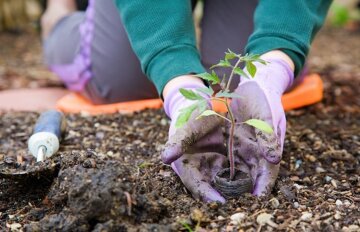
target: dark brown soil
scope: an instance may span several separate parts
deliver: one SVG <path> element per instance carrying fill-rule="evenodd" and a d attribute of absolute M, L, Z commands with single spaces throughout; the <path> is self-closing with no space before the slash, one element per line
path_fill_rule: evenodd
<path fill-rule="evenodd" d="M 106 116 L 68 115 L 68 130 L 58 154 L 41 165 L 34 165 L 34 161 L 27 151 L 26 143 L 38 114 L 34 113 L 5 113 L 0 116 L 0 169 L 9 171 L 36 170 L 30 174 L 7 176 L 2 175 L 0 181 L 0 230 L 55 231 L 186 231 L 194 230 L 249 231 L 360 231 L 360 225 L 360 143 L 359 138 L 360 132 L 359 51 L 360 34 L 328 30 L 323 32 L 316 41 L 310 61 L 310 69 L 320 72 L 325 82 L 324 101 L 315 105 L 287 113 L 288 125 L 285 147 L 279 178 L 270 196 L 260 199 L 247 194 L 236 200 L 230 200 L 224 206 L 215 203 L 205 204 L 194 200 L 171 169 L 160 162 L 160 151 L 167 138 L 168 122 L 162 110 L 147 110 L 139 113 L 123 115 L 119 114 Z M 10 88 L 8 70 L 13 69 L 22 79 L 27 80 L 15 66 L 5 65 L 0 62 L 0 78 L 5 87 Z M 15 44 L 20 43 L 25 38 L 16 38 Z M 37 48 L 30 51 L 39 52 Z"/>

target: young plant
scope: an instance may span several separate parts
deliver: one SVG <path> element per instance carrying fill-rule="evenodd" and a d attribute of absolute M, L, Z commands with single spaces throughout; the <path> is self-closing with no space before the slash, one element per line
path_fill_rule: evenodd
<path fill-rule="evenodd" d="M 235 98 L 242 98 L 238 94 L 230 91 L 230 85 L 235 75 L 250 78 L 254 78 L 257 70 L 254 64 L 256 61 L 266 66 L 266 61 L 262 60 L 259 55 L 252 54 L 240 55 L 229 50 L 225 54 L 225 58 L 215 65 L 211 67 L 212 71 L 211 73 L 203 73 L 195 75 L 212 84 L 220 84 L 221 89 L 216 94 L 211 87 L 200 88 L 195 91 L 184 89 L 183 88 L 179 90 L 184 97 L 195 102 L 182 110 L 176 122 L 176 127 L 182 127 L 187 122 L 194 111 L 198 108 L 199 115 L 195 118 L 197 119 L 208 116 L 213 115 L 223 118 L 226 122 L 230 123 L 229 139 L 227 148 L 230 172 L 230 181 L 234 179 L 235 173 L 235 169 L 233 149 L 234 137 L 234 131 L 236 124 L 246 124 L 254 127 L 266 133 L 273 133 L 272 127 L 264 121 L 259 119 L 250 119 L 243 122 L 236 122 L 232 111 L 230 107 L 230 99 Z M 227 116 L 224 116 L 212 110 L 207 110 L 208 99 L 205 99 L 200 93 L 204 93 L 211 96 L 210 100 L 220 102 L 224 104 L 228 112 Z M 224 75 L 222 81 L 213 69 L 218 67 L 222 67 L 231 69 L 231 73 L 228 78 Z M 245 63 L 246 72 L 238 66 L 242 63 Z M 235 65 L 232 65 L 231 61 L 235 61 Z"/>

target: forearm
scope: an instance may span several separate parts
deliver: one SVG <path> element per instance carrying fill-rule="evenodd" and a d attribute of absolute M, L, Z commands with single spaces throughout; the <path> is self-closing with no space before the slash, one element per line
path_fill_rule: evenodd
<path fill-rule="evenodd" d="M 151 1 L 145 0 L 115 0 L 116 4 L 119 10 L 123 24 L 127 32 L 132 48 L 140 60 L 143 71 L 155 85 L 160 95 L 166 83 L 175 77 L 191 73 L 199 73 L 204 71 L 200 61 L 200 57 L 197 49 L 190 1 L 176 0 L 171 1 L 171 5 L 168 1 L 162 0 L 155 0 Z"/>
<path fill-rule="evenodd" d="M 250 53 L 264 54 L 269 51 L 276 50 L 280 50 L 287 54 L 292 60 L 295 66 L 295 74 L 297 75 L 302 68 L 309 51 L 311 42 L 323 23 L 332 0 L 320 0 L 316 1 L 310 0 L 280 0 L 276 1 L 268 0 L 260 0 L 254 16 L 254 33 L 250 36 L 249 41 L 246 47 L 246 51 Z"/>

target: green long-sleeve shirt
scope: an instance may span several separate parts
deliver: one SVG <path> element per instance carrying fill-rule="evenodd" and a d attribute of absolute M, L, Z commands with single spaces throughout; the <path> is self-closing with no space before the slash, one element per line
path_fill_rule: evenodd
<path fill-rule="evenodd" d="M 116 5 L 119 10 L 123 24 L 128 35 L 132 48 L 140 60 L 143 71 L 155 85 L 160 95 L 168 81 L 175 77 L 186 74 L 205 72 L 204 68 L 201 63 L 199 53 L 196 47 L 196 41 L 190 0 L 115 0 Z M 328 0 L 259 0 L 254 17 L 254 32 L 250 37 L 245 50 L 249 53 L 261 54 L 279 48 L 291 57 L 295 65 L 295 75 L 302 69 L 312 41 L 324 21 L 328 9 L 332 1 Z"/>

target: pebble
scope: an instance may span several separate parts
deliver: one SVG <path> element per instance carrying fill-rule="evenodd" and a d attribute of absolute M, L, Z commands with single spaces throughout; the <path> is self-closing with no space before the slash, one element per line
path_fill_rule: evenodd
<path fill-rule="evenodd" d="M 226 218 L 220 215 L 220 216 L 217 217 L 218 220 L 221 221 L 225 220 Z"/>
<path fill-rule="evenodd" d="M 301 218 L 300 216 L 300 220 L 305 221 L 310 221 L 313 216 L 313 214 L 309 212 L 303 212 Z"/>
<path fill-rule="evenodd" d="M 351 203 L 349 200 L 345 200 L 344 203 L 345 206 L 348 207 L 352 204 Z"/>
<path fill-rule="evenodd" d="M 336 189 L 337 188 L 337 184 L 336 180 L 333 179 L 330 181 L 334 188 Z"/>
<path fill-rule="evenodd" d="M 298 202 L 294 202 L 293 206 L 295 207 L 293 208 L 299 208 L 299 203 Z"/>
<path fill-rule="evenodd" d="M 200 222 L 203 220 L 204 216 L 202 211 L 198 209 L 194 209 L 191 214 L 190 216 L 193 221 Z"/>
<path fill-rule="evenodd" d="M 10 224 L 6 224 L 6 225 L 10 230 L 11 231 L 20 231 L 21 226 L 22 228 L 21 224 L 17 223 L 14 223 Z"/>
<path fill-rule="evenodd" d="M 316 172 L 318 173 L 322 173 L 327 171 L 321 167 L 316 167 Z"/>
<path fill-rule="evenodd" d="M 359 229 L 359 226 L 355 225 L 351 225 L 347 227 L 345 225 L 342 229 L 342 231 L 347 232 L 355 232 L 359 231 L 360 227 Z"/>
<path fill-rule="evenodd" d="M 162 126 L 166 126 L 168 123 L 168 119 L 167 121 L 164 117 L 163 119 L 161 119 L 160 123 Z"/>
<path fill-rule="evenodd" d="M 278 208 L 280 204 L 277 198 L 272 198 L 270 201 L 272 206 L 275 208 Z"/>
<path fill-rule="evenodd" d="M 311 162 L 315 162 L 317 160 L 315 156 L 311 155 L 306 155 L 305 158 Z"/>
<path fill-rule="evenodd" d="M 334 216 L 335 219 L 337 220 L 341 219 L 341 215 L 339 211 L 336 211 L 336 212 Z"/>
<path fill-rule="evenodd" d="M 260 216 L 259 214 L 256 220 L 257 222 L 260 226 L 265 226 L 263 225 L 267 224 L 272 227 L 276 228 L 278 225 L 274 222 L 271 220 L 273 216 L 270 214 L 265 213 L 261 213 Z"/>
<path fill-rule="evenodd" d="M 329 176 L 325 176 L 325 180 L 326 182 L 330 182 L 332 179 L 333 178 Z"/>
<path fill-rule="evenodd" d="M 341 200 L 337 199 L 335 203 L 337 206 L 342 206 L 343 204 L 343 202 Z"/>
<path fill-rule="evenodd" d="M 256 220 L 258 224 L 263 226 L 264 225 L 268 223 L 268 221 L 270 221 L 272 217 L 272 215 L 270 214 L 264 213 L 260 213 L 262 214 L 259 214 Z"/>
<path fill-rule="evenodd" d="M 245 213 L 243 213 L 239 212 L 241 213 L 236 213 L 232 215 L 231 214 L 230 220 L 231 218 L 231 224 L 236 225 L 242 224 L 241 223 L 244 219 L 246 217 Z"/>

